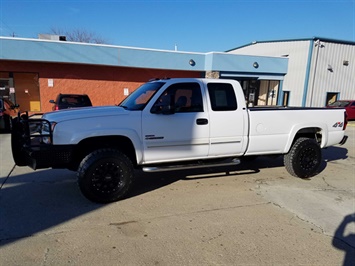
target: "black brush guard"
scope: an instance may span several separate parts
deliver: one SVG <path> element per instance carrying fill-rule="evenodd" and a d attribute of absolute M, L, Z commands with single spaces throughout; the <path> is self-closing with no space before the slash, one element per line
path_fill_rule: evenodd
<path fill-rule="evenodd" d="M 11 144 L 13 158 L 16 165 L 21 166 L 28 166 L 33 169 L 50 168 L 48 167 L 57 168 L 66 168 L 71 159 L 72 149 L 70 145 L 52 145 L 53 137 L 51 126 L 51 123 L 47 120 L 41 118 L 37 119 L 29 116 L 27 114 L 19 116 L 12 121 Z"/>

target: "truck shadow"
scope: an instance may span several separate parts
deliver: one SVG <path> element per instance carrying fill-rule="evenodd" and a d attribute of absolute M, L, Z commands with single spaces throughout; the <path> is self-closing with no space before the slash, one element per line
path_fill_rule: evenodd
<path fill-rule="evenodd" d="M 348 155 L 348 150 L 345 148 L 340 147 L 336 146 L 332 146 L 325 149 L 324 148 L 322 154 L 323 156 L 323 160 L 327 161 L 327 162 L 339 160 L 344 160 L 348 158 L 347 153 Z"/>
<path fill-rule="evenodd" d="M 0 194 L 0 247 L 34 235 L 63 223 L 67 222 L 80 216 L 94 211 L 104 206 L 99 204 L 94 204 L 86 200 L 81 194 L 77 186 L 75 173 L 65 170 L 42 170 L 21 175 L 11 176 L 6 180 L 6 184 L 1 187 Z M 0 178 L 1 185 L 3 184 L 5 178 Z"/>
<path fill-rule="evenodd" d="M 166 172 L 146 173 L 139 171 L 136 173 L 137 179 L 134 190 L 132 192 L 128 197 L 132 197 L 152 191 L 168 185 L 180 180 L 191 180 L 211 178 L 218 178 L 230 175 L 230 174 L 237 175 L 251 175 L 256 174 L 266 168 L 271 168 L 284 167 L 283 156 L 262 156 L 255 158 L 255 160 L 242 160 L 240 165 L 229 167 L 219 167 L 184 170 L 179 170 Z M 348 158 L 347 154 L 348 150 L 346 148 L 338 147 L 332 147 L 322 150 L 322 160 L 319 171 L 321 172 L 325 170 L 328 162 L 334 162 L 340 160 L 344 160 Z"/>
<path fill-rule="evenodd" d="M 185 181 L 202 179 L 221 178 L 231 175 L 237 176 L 240 175 L 251 175 L 259 173 L 263 168 L 278 167 L 283 167 L 283 156 L 265 157 L 260 156 L 252 160 L 241 161 L 241 164 L 234 166 L 212 167 L 199 168 L 183 170 L 179 170 L 162 172 L 148 173 L 140 171 L 136 171 L 136 180 L 134 189 L 128 197 L 134 197 L 160 188 L 181 180 L 185 180 Z"/>
<path fill-rule="evenodd" d="M 1 129 L 0 130 L 0 135 L 7 135 L 11 132 L 9 130 Z"/>
<path fill-rule="evenodd" d="M 178 181 L 183 180 L 187 181 L 192 180 L 204 179 L 217 178 L 222 178 L 232 174 L 233 176 L 242 175 L 255 174 L 261 171 L 257 169 L 239 169 L 228 167 L 214 167 L 212 168 L 205 168 L 189 170 L 180 170 L 165 172 L 147 173 L 139 171 L 137 174 L 137 176 L 134 188 L 128 197 L 133 197 L 150 192 Z"/>
<path fill-rule="evenodd" d="M 328 163 L 331 162 L 336 163 L 342 161 L 340 160 L 345 160 L 348 158 L 347 153 L 348 155 L 348 150 L 345 148 L 340 147 L 336 146 L 332 146 L 322 150 L 322 162 L 320 166 L 320 172 L 324 171 L 326 168 Z"/>
<path fill-rule="evenodd" d="M 76 173 L 67 170 L 57 169 L 47 169 L 15 176 L 5 177 L 0 177 L 0 185 L 6 183 L 1 187 L 0 194 L 0 247 L 20 240 L 51 228 L 107 206 L 103 204 L 92 203 L 82 196 L 77 186 Z M 283 156 L 276 157 L 261 157 L 249 162 L 233 167 L 218 167 L 155 173 L 144 173 L 137 170 L 137 181 L 132 191 L 125 200 L 128 200 L 133 197 L 144 194 L 169 185 L 180 180 L 184 180 L 188 182 L 191 180 L 211 178 L 222 178 L 231 174 L 236 175 L 253 175 L 259 173 L 263 168 L 278 167 L 283 167 Z M 334 147 L 327 150 L 324 154 L 323 168 L 330 161 L 342 160 L 347 158 L 347 150 L 343 148 Z M 120 204 L 119 201 L 113 204 Z"/>

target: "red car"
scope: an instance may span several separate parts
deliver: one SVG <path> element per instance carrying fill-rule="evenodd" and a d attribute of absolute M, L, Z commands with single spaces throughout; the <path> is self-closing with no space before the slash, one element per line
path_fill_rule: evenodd
<path fill-rule="evenodd" d="M 350 120 L 355 120 L 355 100 L 338 100 L 334 102 L 328 105 L 327 104 L 327 108 L 333 108 L 340 107 L 345 108 L 346 111 L 348 116 L 347 119 Z"/>

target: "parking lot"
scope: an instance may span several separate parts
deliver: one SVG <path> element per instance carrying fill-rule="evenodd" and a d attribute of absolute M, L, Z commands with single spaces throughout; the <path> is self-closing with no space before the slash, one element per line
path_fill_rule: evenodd
<path fill-rule="evenodd" d="M 252 162 L 231 168 L 216 168 L 148 174 L 137 172 L 138 178 L 133 191 L 127 199 L 115 203 L 104 205 L 92 203 L 82 196 L 76 184 L 76 174 L 67 170 L 49 169 L 34 171 L 27 167 L 15 167 L 11 155 L 9 134 L 0 134 L 1 156 L 0 183 L 0 265 L 302 265 L 355 265 L 355 123 L 351 122 L 347 128 L 348 142 L 343 146 L 334 146 L 323 151 L 323 161 L 320 174 L 310 179 L 304 180 L 290 176 L 283 167 L 282 157 L 270 158 L 261 157 Z"/>

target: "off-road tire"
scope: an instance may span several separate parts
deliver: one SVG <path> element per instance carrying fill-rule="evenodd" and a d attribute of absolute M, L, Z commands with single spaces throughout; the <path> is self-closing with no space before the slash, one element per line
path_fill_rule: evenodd
<path fill-rule="evenodd" d="M 118 201 L 126 196 L 132 186 L 134 179 L 133 165 L 130 159 L 123 153 L 115 149 L 107 148 L 96 150 L 86 156 L 80 164 L 77 173 L 79 187 L 83 195 L 88 199 L 94 202 L 101 203 L 108 203 Z"/>
<path fill-rule="evenodd" d="M 301 178 L 308 178 L 318 174 L 322 158 L 322 154 L 321 149 L 318 143 L 314 139 L 306 138 L 300 138 L 295 141 L 288 154 L 284 155 L 284 164 L 287 171 L 293 176 Z"/>

